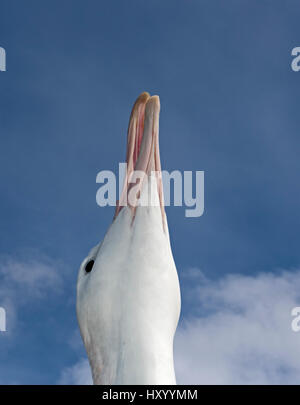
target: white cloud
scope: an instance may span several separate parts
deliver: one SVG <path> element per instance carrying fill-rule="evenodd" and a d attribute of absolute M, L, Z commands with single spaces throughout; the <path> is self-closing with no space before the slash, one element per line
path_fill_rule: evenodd
<path fill-rule="evenodd" d="M 81 359 L 74 365 L 70 367 L 65 368 L 62 372 L 61 377 L 58 383 L 60 384 L 67 385 L 88 385 L 92 384 L 92 378 L 89 363 L 87 359 Z"/>
<path fill-rule="evenodd" d="M 55 294 L 62 292 L 63 286 L 63 279 L 61 275 L 62 264 L 52 260 L 44 256 L 33 253 L 30 257 L 22 258 L 0 255 L 0 306 L 5 309 L 7 316 L 7 330 L 6 334 L 10 334 L 16 323 L 18 307 L 25 305 L 30 302 L 37 299 L 43 299 L 51 292 Z"/>
<path fill-rule="evenodd" d="M 300 335 L 291 330 L 291 309 L 300 303 L 300 271 L 290 272 L 284 271 L 277 275 L 270 273 L 262 273 L 256 276 L 230 275 L 215 281 L 207 280 L 199 270 L 198 286 L 195 275 L 195 268 L 191 272 L 193 282 L 197 287 L 187 292 L 201 315 L 182 322 L 177 332 L 175 343 L 175 359 L 177 379 L 179 384 L 300 384 Z"/>
<path fill-rule="evenodd" d="M 22 288 L 24 295 L 24 290 L 30 292 L 30 296 L 42 296 L 48 289 L 61 289 L 62 285 L 62 279 L 57 268 L 57 264 L 45 258 L 37 259 L 35 258 L 22 261 L 9 257 L 0 262 L 0 274 L 2 277 L 2 283 L 6 285 L 6 287 Z"/>

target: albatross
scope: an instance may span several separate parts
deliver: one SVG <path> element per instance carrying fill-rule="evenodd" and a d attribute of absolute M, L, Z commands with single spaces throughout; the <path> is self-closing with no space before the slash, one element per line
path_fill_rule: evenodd
<path fill-rule="evenodd" d="M 77 298 L 76 311 L 81 334 L 88 356 L 94 384 L 123 385 L 137 385 L 176 384 L 173 356 L 173 341 L 180 313 L 180 290 L 177 272 L 171 249 L 167 219 L 164 207 L 158 135 L 159 129 L 160 100 L 158 96 L 151 96 L 145 92 L 140 95 L 133 106 L 128 127 L 127 150 L 126 158 L 127 170 L 122 193 L 116 207 L 114 218 L 103 240 L 91 250 L 80 266 L 77 284 Z"/>

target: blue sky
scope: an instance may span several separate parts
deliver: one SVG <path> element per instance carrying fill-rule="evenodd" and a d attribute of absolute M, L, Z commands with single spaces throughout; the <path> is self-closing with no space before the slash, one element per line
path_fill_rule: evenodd
<path fill-rule="evenodd" d="M 205 214 L 199 218 L 184 218 L 184 208 L 170 207 L 167 211 L 173 251 L 180 278 L 183 301 L 182 322 L 198 314 L 199 302 L 189 299 L 194 279 L 190 269 L 198 269 L 197 281 L 202 282 L 204 275 L 217 285 L 229 275 L 259 281 L 262 273 L 273 273 L 274 277 L 283 269 L 289 272 L 289 280 L 298 274 L 300 255 L 298 234 L 300 225 L 299 156 L 300 139 L 299 90 L 300 74 L 291 70 L 291 50 L 300 44 L 300 7 L 297 1 L 215 1 L 176 0 L 126 1 L 39 1 L 13 2 L 2 0 L 0 8 L 0 45 L 7 51 L 7 72 L 0 72 L 0 178 L 2 189 L 0 204 L 0 306 L 6 306 L 8 332 L 0 334 L 0 383 L 58 383 L 64 370 L 85 356 L 78 334 L 75 312 L 75 293 L 77 270 L 88 250 L 102 239 L 113 215 L 113 208 L 101 208 L 96 205 L 96 173 L 101 170 L 116 170 L 118 163 L 124 161 L 127 125 L 132 104 L 139 93 L 146 90 L 161 97 L 160 141 L 162 166 L 166 170 L 205 170 Z M 32 267 L 36 269 L 35 276 L 29 275 Z"/>

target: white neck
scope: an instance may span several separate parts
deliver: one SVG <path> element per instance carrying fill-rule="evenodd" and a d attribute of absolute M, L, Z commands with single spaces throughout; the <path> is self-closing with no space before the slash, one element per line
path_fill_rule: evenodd
<path fill-rule="evenodd" d="M 92 369 L 94 384 L 126 384 L 154 385 L 158 384 L 171 385 L 176 384 L 173 361 L 173 340 L 180 312 L 180 294 L 177 274 L 169 242 L 167 223 L 163 232 L 163 227 L 160 207 L 138 209 L 132 226 L 130 209 L 126 206 L 120 213 L 108 231 L 101 245 L 92 250 L 82 265 L 78 280 L 77 311 L 81 331 Z M 95 258 L 94 268 L 90 274 L 85 273 L 83 264 L 91 258 Z"/>
<path fill-rule="evenodd" d="M 91 362 L 94 384 L 102 384 L 125 385 L 134 383 L 141 385 L 157 385 L 159 384 L 172 385 L 176 384 L 173 360 L 172 346 L 172 342 L 163 346 L 155 339 L 138 339 L 130 336 L 127 340 L 120 339 L 119 343 L 115 346 L 113 350 L 105 351 L 108 355 L 106 359 L 95 356 Z M 91 360 L 94 356 L 89 356 Z M 148 344 L 151 340 L 152 344 Z"/>

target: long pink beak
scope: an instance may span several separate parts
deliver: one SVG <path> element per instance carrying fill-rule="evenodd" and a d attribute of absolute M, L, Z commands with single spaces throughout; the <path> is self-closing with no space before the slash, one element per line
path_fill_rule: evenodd
<path fill-rule="evenodd" d="M 134 219 L 137 206 L 143 184 L 143 180 L 138 180 L 138 184 L 132 182 L 133 178 L 133 173 L 136 171 L 142 172 L 149 177 L 151 172 L 155 172 L 158 194 L 163 219 L 165 214 L 164 208 L 163 191 L 161 176 L 161 169 L 159 147 L 159 124 L 160 102 L 158 95 L 150 97 L 149 93 L 145 92 L 139 96 L 134 105 L 131 113 L 128 130 L 127 147 L 126 161 L 127 165 L 127 172 L 120 200 L 117 204 L 115 214 L 115 219 L 125 204 L 131 207 L 133 221 Z M 135 201 L 129 200 L 128 195 L 134 185 L 135 192 Z"/>

